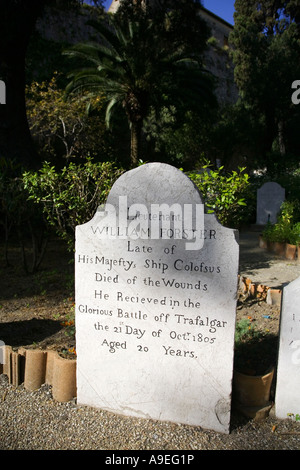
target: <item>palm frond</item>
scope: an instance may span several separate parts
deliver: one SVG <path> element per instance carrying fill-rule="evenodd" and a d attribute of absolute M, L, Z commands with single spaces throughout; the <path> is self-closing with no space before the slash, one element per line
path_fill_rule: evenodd
<path fill-rule="evenodd" d="M 107 107 L 106 110 L 105 120 L 107 128 L 108 128 L 109 130 L 111 121 L 112 115 L 112 110 L 118 105 L 122 102 L 122 97 L 120 96 L 115 95 L 109 102 Z"/>
<path fill-rule="evenodd" d="M 124 108 L 129 122 L 140 122 L 146 117 L 151 105 L 161 107 L 162 97 L 167 97 L 169 103 L 175 104 L 180 103 L 181 107 L 188 106 L 192 109 L 213 100 L 211 90 L 211 77 L 204 71 L 198 58 L 180 43 L 176 41 L 175 45 L 163 41 L 164 36 L 157 30 L 157 24 L 148 17 L 141 15 L 139 20 L 112 15 L 101 21 L 92 20 L 87 23 L 95 29 L 100 42 L 79 44 L 64 52 L 71 57 L 82 59 L 90 66 L 75 70 L 69 75 L 70 81 L 67 87 L 67 92 L 72 92 L 88 90 L 92 93 L 100 93 L 104 96 L 107 103 L 106 112 L 106 123 L 109 128 L 114 111 L 120 106 Z"/>

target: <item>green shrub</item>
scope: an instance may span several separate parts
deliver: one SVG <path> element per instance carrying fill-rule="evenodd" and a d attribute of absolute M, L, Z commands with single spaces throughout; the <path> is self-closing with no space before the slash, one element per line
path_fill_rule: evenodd
<path fill-rule="evenodd" d="M 300 243 L 300 224 L 297 220 L 298 208 L 297 210 L 298 201 L 284 201 L 281 206 L 280 211 L 277 218 L 277 222 L 274 224 L 268 223 L 262 233 L 263 238 L 268 241 L 271 242 L 288 243 L 296 245 Z"/>
<path fill-rule="evenodd" d="M 241 319 L 240 321 L 236 323 L 235 334 L 235 344 L 239 344 L 242 341 L 248 340 L 248 339 L 253 337 L 253 332 L 254 330 L 249 319 Z"/>
<path fill-rule="evenodd" d="M 70 248 L 73 249 L 75 227 L 88 221 L 93 217 L 99 205 L 105 202 L 112 185 L 121 174 L 122 170 L 115 168 L 113 164 L 108 162 L 100 163 L 94 163 L 91 159 L 87 159 L 85 163 L 81 164 L 70 163 L 61 170 L 58 171 L 46 161 L 38 172 L 24 172 L 23 177 L 24 188 L 28 191 L 29 199 L 42 206 L 43 212 L 49 225 L 55 228 L 57 234 L 68 242 Z"/>
<path fill-rule="evenodd" d="M 299 246 L 300 244 L 300 222 L 297 222 L 299 223 L 294 224 L 290 232 L 289 242 L 290 244 Z"/>
<path fill-rule="evenodd" d="M 205 165 L 200 173 L 193 172 L 188 175 L 198 188 L 204 200 L 208 213 L 215 213 L 221 223 L 228 227 L 235 228 L 239 228 L 243 223 L 248 221 L 249 213 L 247 207 L 251 197 L 249 189 L 250 189 L 249 176 L 244 172 L 246 168 L 239 168 L 239 171 L 233 171 L 230 173 L 226 173 L 223 166 L 215 170 L 209 169 L 209 165 Z"/>
<path fill-rule="evenodd" d="M 267 240 L 271 242 L 286 243 L 289 241 L 291 232 L 291 225 L 285 221 L 285 222 L 281 221 L 280 223 L 277 223 L 268 228 L 267 231 L 263 231 L 263 235 L 264 239 L 267 235 Z"/>
<path fill-rule="evenodd" d="M 31 134 L 37 147 L 38 152 L 43 160 L 54 162 L 64 158 L 66 162 L 70 161 L 75 158 L 81 158 L 82 154 L 94 156 L 99 155 L 105 155 L 109 150 L 106 144 L 105 136 L 106 128 L 104 120 L 101 116 L 104 99 L 101 97 L 94 99 L 84 93 L 65 99 L 64 90 L 59 89 L 58 82 L 59 77 L 56 72 L 51 80 L 40 83 L 33 81 L 26 89 L 26 107 L 28 122 Z"/>

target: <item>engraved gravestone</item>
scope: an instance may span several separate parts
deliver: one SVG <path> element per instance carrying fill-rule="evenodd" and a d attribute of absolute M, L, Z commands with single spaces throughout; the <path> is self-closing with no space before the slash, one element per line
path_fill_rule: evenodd
<path fill-rule="evenodd" d="M 229 433 L 238 265 L 238 245 L 235 231 L 222 226 L 213 215 L 203 214 L 203 206 L 199 192 L 189 178 L 172 166 L 159 163 L 150 163 L 123 174 L 112 187 L 105 206 L 99 209 L 92 220 L 76 228 L 76 251 L 75 255 L 76 287 L 77 402 L 122 414 L 200 426 L 222 432 Z"/>
<path fill-rule="evenodd" d="M 283 288 L 280 328 L 279 346 L 275 403 L 276 417 L 284 419 L 290 414 L 295 416 L 300 414 L 300 396 L 299 392 L 300 388 L 300 277 Z"/>
<path fill-rule="evenodd" d="M 273 224 L 277 223 L 277 216 L 280 210 L 280 208 L 285 199 L 285 189 L 281 187 L 282 186 L 275 182 L 267 182 L 262 187 L 257 190 L 257 218 L 256 223 L 259 225 L 264 225 L 269 222 Z"/>

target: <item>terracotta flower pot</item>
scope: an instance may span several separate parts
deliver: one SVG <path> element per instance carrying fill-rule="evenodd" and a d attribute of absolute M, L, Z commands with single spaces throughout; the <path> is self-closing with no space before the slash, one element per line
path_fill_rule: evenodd
<path fill-rule="evenodd" d="M 274 252 L 280 256 L 285 256 L 285 245 L 287 244 L 280 242 L 274 242 L 273 248 Z"/>
<path fill-rule="evenodd" d="M 298 246 L 287 243 L 286 246 L 285 255 L 286 259 L 293 260 L 297 257 L 296 256 L 297 247 Z"/>
<path fill-rule="evenodd" d="M 274 367 L 272 370 L 264 375 L 257 376 L 244 374 L 234 370 L 233 381 L 233 389 L 234 397 L 238 405 L 246 407 L 264 407 L 269 404 L 270 394 L 271 387 L 274 375 Z"/>
<path fill-rule="evenodd" d="M 259 235 L 259 247 L 263 249 L 267 249 L 268 247 L 268 241 L 264 239 L 262 235 Z"/>

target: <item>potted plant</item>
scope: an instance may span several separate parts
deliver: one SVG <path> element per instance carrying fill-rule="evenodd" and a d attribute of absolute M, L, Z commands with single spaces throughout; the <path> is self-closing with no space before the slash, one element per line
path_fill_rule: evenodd
<path fill-rule="evenodd" d="M 271 407 L 270 396 L 274 373 L 274 364 L 276 360 L 277 348 L 277 339 L 271 335 L 264 335 L 263 333 L 256 331 L 249 319 L 242 319 L 236 324 L 235 339 L 234 372 L 233 377 L 233 403 L 236 408 L 245 415 L 249 417 L 254 418 L 260 410 L 264 409 L 268 412 Z"/>
<path fill-rule="evenodd" d="M 288 235 L 288 226 L 281 222 L 274 224 L 268 223 L 262 234 L 262 238 L 265 240 L 267 249 L 276 253 L 281 256 L 285 254 L 285 246 Z"/>
<path fill-rule="evenodd" d="M 294 259 L 295 255 L 292 253 L 296 251 L 295 247 L 286 246 L 293 244 L 291 240 L 297 235 L 293 231 L 293 224 L 295 208 L 295 203 L 292 201 L 285 201 L 281 206 L 280 212 L 277 219 L 277 223 L 274 224 L 268 223 L 265 228 L 262 234 L 260 245 L 262 247 L 264 242 L 266 246 L 269 250 L 270 249 L 280 256 L 284 256 L 290 259 Z"/>
<path fill-rule="evenodd" d="M 293 260 L 294 260 L 296 256 L 297 246 L 297 240 L 298 236 L 297 235 L 296 226 L 293 226 L 290 231 L 288 239 L 286 245 L 285 255 L 286 259 Z"/>
<path fill-rule="evenodd" d="M 268 221 L 262 233 L 259 237 L 259 245 L 262 249 L 263 248 L 270 250 L 272 248 L 273 238 L 273 230 L 274 225 L 270 222 Z"/>
<path fill-rule="evenodd" d="M 297 250 L 298 252 L 298 260 L 300 259 L 299 257 L 300 237 L 300 222 L 296 223 L 296 225 L 295 223 L 291 229 L 289 239 L 286 248 L 286 258 L 294 260 L 296 257 Z"/>
<path fill-rule="evenodd" d="M 287 240 L 289 236 L 289 232 L 290 228 L 289 224 L 284 221 L 280 221 L 274 225 L 273 232 L 273 251 L 277 254 L 281 256 L 285 256 L 285 247 Z"/>

